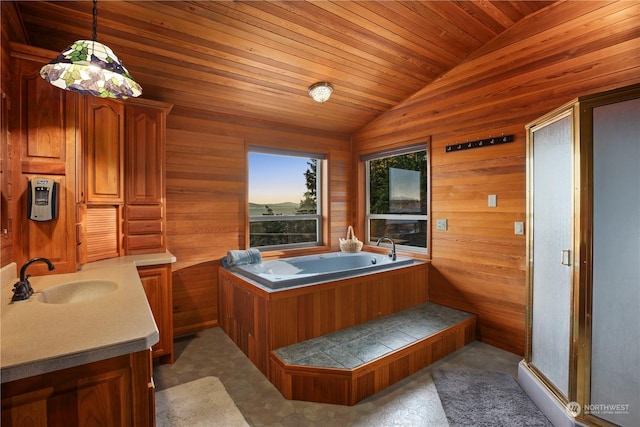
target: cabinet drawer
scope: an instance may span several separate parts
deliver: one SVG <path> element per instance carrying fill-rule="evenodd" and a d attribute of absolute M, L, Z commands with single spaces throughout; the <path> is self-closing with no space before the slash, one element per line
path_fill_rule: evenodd
<path fill-rule="evenodd" d="M 143 235 L 132 235 L 126 237 L 127 243 L 127 248 L 129 255 L 132 251 L 144 249 L 164 249 L 164 240 L 162 234 L 145 234 Z"/>
<path fill-rule="evenodd" d="M 163 216 L 163 205 L 126 205 L 126 216 L 127 220 L 152 219 L 161 219 Z"/>
<path fill-rule="evenodd" d="M 127 235 L 153 234 L 157 234 L 162 233 L 163 228 L 162 225 L 163 224 L 161 220 L 138 220 L 127 222 Z"/>

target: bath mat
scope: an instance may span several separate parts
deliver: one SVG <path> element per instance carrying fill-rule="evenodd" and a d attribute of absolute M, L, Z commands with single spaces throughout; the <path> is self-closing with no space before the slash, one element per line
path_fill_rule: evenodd
<path fill-rule="evenodd" d="M 471 426 L 478 427 L 506 426 L 553 427 L 551 423 L 531 400 L 513 377 L 505 373 L 470 369 L 459 370 L 451 369 L 433 369 L 432 376 L 435 384 L 444 410 L 451 427 Z"/>
<path fill-rule="evenodd" d="M 209 376 L 160 391 L 156 393 L 156 427 L 212 427 L 216 426 L 233 427 L 249 426 L 218 378 Z"/>

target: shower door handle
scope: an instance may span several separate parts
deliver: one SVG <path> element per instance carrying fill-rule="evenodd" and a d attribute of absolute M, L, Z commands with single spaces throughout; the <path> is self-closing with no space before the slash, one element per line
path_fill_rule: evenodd
<path fill-rule="evenodd" d="M 570 266 L 571 264 L 571 250 L 569 249 L 564 249 L 566 250 L 562 250 L 561 257 L 561 261 L 562 265 Z"/>

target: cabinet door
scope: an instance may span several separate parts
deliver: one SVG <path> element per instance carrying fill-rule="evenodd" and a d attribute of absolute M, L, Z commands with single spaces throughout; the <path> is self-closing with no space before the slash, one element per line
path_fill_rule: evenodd
<path fill-rule="evenodd" d="M 138 267 L 138 272 L 157 326 L 159 330 L 160 337 L 159 342 L 152 347 L 152 354 L 154 358 L 160 358 L 160 363 L 173 363 L 174 358 L 173 353 L 173 328 L 171 270 L 171 266 L 166 266 L 160 267 L 155 266 L 151 267 Z"/>
<path fill-rule="evenodd" d="M 87 186 L 86 199 L 87 203 L 120 204 L 124 203 L 124 105 L 117 101 L 92 97 L 84 97 L 87 104 L 85 129 L 86 159 L 86 172 Z"/>
<path fill-rule="evenodd" d="M 143 427 L 155 425 L 155 419 L 151 418 L 153 398 L 152 382 L 148 350 L 130 354 L 10 382 L 2 384 L 2 410 L 1 423 L 3 427 L 24 426 L 67 426 L 72 427 L 101 425 L 102 426 Z"/>
<path fill-rule="evenodd" d="M 127 183 L 126 202 L 134 204 L 159 204 L 164 202 L 163 190 L 164 186 L 164 151 L 165 111 L 156 109 L 138 106 L 126 106 L 127 147 L 127 167 L 126 171 Z"/>
<path fill-rule="evenodd" d="M 532 225 L 530 238 L 532 243 L 532 274 L 531 362 L 565 397 L 569 395 L 569 379 L 572 282 L 573 278 L 573 221 L 574 215 L 573 194 L 573 121 L 572 108 L 532 129 L 530 136 L 530 209 Z"/>

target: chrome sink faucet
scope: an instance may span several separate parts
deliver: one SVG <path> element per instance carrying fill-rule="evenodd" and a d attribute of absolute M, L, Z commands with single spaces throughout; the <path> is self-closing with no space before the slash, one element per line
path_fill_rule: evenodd
<path fill-rule="evenodd" d="M 36 257 L 38 258 L 33 258 L 28 261 L 24 263 L 20 270 L 20 281 L 14 284 L 12 301 L 18 301 L 27 299 L 33 294 L 33 290 L 30 283 L 28 279 L 31 276 L 26 274 L 27 268 L 32 264 L 36 262 L 45 262 L 48 266 L 48 270 L 51 271 L 55 269 L 55 267 L 49 259 L 40 257 Z"/>
<path fill-rule="evenodd" d="M 376 243 L 376 246 L 379 246 L 381 242 L 381 241 L 385 240 L 390 242 L 392 245 L 392 250 L 390 254 L 389 255 L 392 259 L 394 262 L 396 259 L 396 251 L 395 244 L 394 240 L 388 237 L 382 237 L 378 239 Z"/>

